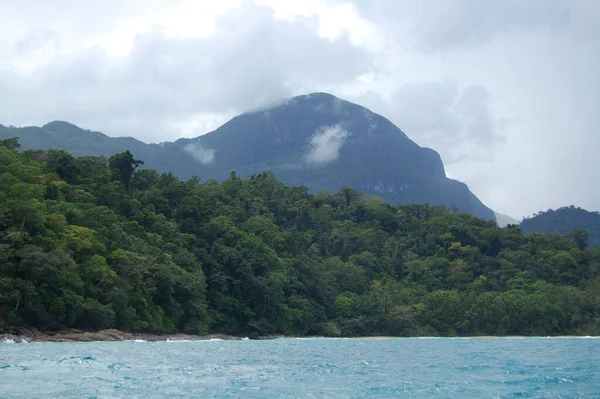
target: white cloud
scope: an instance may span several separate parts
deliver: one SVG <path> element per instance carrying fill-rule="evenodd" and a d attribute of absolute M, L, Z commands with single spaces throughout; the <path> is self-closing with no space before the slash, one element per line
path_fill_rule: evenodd
<path fill-rule="evenodd" d="M 350 3 L 338 3 L 321 0 L 256 0 L 257 4 L 266 5 L 274 9 L 276 18 L 291 20 L 302 18 L 312 23 L 319 35 L 332 41 L 346 34 L 352 44 L 374 50 L 384 49 L 386 40 L 384 36 L 375 23 L 361 17 L 358 13 L 356 7 Z M 313 21 L 315 18 L 318 22 L 316 25 Z"/>
<path fill-rule="evenodd" d="M 324 126 L 318 129 L 310 141 L 311 149 L 306 156 L 306 159 L 308 163 L 319 165 L 330 163 L 338 158 L 340 150 L 343 145 L 345 140 L 350 134 L 338 124 L 331 126 Z"/>
<path fill-rule="evenodd" d="M 213 162 L 215 158 L 215 150 L 210 148 L 205 148 L 198 143 L 190 143 L 184 147 L 184 150 L 191 154 L 197 161 L 204 165 L 207 165 Z"/>

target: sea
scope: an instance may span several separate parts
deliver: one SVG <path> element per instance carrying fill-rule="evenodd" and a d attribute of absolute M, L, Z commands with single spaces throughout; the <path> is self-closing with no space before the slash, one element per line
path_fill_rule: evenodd
<path fill-rule="evenodd" d="M 140 341 L 79 343 L 13 343 L 9 340 L 0 343 L 0 398 L 378 398 L 600 398 L 600 338 L 403 338 L 381 339 L 286 338 L 270 340 L 224 340 L 148 342 Z"/>

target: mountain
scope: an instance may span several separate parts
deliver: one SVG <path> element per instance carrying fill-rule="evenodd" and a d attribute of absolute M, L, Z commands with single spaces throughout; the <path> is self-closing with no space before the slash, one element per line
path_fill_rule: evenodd
<path fill-rule="evenodd" d="M 111 138 L 101 133 L 84 130 L 65 122 L 53 122 L 41 127 L 9 128 L 0 129 L 0 138 L 20 137 L 22 148 L 44 149 L 58 148 L 67 150 L 75 155 L 109 155 L 128 149 L 138 158 L 145 161 L 145 166 L 163 172 L 170 171 L 184 180 L 196 174 L 204 179 L 215 178 L 223 181 L 234 169 L 239 176 L 247 177 L 265 170 L 271 171 L 285 184 L 306 186 L 313 192 L 324 190 L 337 191 L 344 185 L 368 194 L 376 195 L 393 204 L 428 203 L 435 205 L 443 204 L 488 220 L 495 220 L 495 215 L 463 183 L 446 177 L 444 166 L 438 153 L 431 149 L 420 147 L 387 119 L 363 107 L 324 93 L 314 93 L 289 99 L 274 107 L 239 115 L 212 132 L 194 139 L 180 139 L 173 143 L 147 144 L 131 138 Z"/>
<path fill-rule="evenodd" d="M 572 205 L 568 207 L 564 207 L 554 210 L 542 211 L 529 218 L 524 219 L 520 225 L 521 230 L 526 234 L 537 233 L 556 233 L 562 235 L 567 234 L 579 229 L 587 230 L 588 236 L 588 245 L 595 248 L 600 245 L 600 212 L 587 211 L 587 210 Z"/>
<path fill-rule="evenodd" d="M 501 227 L 505 227 L 510 224 L 518 225 L 520 222 L 517 220 L 507 215 L 502 214 L 497 212 L 494 212 L 498 226 Z"/>
<path fill-rule="evenodd" d="M 176 174 L 181 174 L 181 169 L 186 170 L 195 167 L 197 163 L 192 156 L 173 143 L 147 144 L 131 137 L 123 137 L 113 138 L 99 132 L 86 130 L 67 122 L 61 121 L 55 121 L 40 127 L 23 127 L 19 128 L 11 127 L 0 128 L 0 139 L 12 137 L 18 137 L 22 149 L 64 149 L 77 156 L 104 156 L 109 157 L 119 152 L 130 150 L 136 157 L 144 160 L 146 167 L 156 169 L 162 172 L 171 171 Z"/>

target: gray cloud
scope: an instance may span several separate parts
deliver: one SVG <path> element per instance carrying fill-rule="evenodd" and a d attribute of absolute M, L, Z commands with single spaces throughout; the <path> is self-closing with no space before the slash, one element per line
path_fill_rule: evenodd
<path fill-rule="evenodd" d="M 372 108 L 390 119 L 419 144 L 439 150 L 446 163 L 460 162 L 465 160 L 490 159 L 497 144 L 503 140 L 502 130 L 506 128 L 508 121 L 493 116 L 489 107 L 490 95 L 487 89 L 480 85 L 473 85 L 461 88 L 455 80 L 447 78 L 440 81 L 424 81 L 407 83 L 395 90 L 387 101 L 374 93 L 369 93 L 358 100 L 367 104 L 372 104 Z"/>
<path fill-rule="evenodd" d="M 323 126 L 317 130 L 310 141 L 311 149 L 306 156 L 306 162 L 317 165 L 321 165 L 329 163 L 335 160 L 339 157 L 339 152 L 344 143 L 345 140 L 350 134 L 338 124 L 331 126 Z"/>
<path fill-rule="evenodd" d="M 588 37 L 597 36 L 600 31 L 600 16 L 597 0 L 505 0 L 501 1 L 489 0 L 430 0 L 425 3 L 417 1 L 355 0 L 353 2 L 361 14 L 368 18 L 375 19 L 388 30 L 390 35 L 405 45 L 427 51 L 433 51 L 449 47 L 480 46 L 502 35 L 523 32 L 539 32 L 545 35 L 554 30 L 574 32 Z"/>
<path fill-rule="evenodd" d="M 137 36 L 131 54 L 124 58 L 110 58 L 98 47 L 75 52 L 54 60 L 28 75 L 11 69 L 0 76 L 0 92 L 20 95 L 0 97 L 0 120 L 11 124 L 42 123 L 55 119 L 63 119 L 111 134 L 128 134 L 147 140 L 164 141 L 181 135 L 174 126 L 192 119 L 199 114 L 219 114 L 229 116 L 293 95 L 301 87 L 318 87 L 346 83 L 367 70 L 370 62 L 364 51 L 351 45 L 344 37 L 331 41 L 315 35 L 305 23 L 274 20 L 270 9 L 249 4 L 217 19 L 214 36 L 189 39 L 165 36 L 159 31 Z"/>

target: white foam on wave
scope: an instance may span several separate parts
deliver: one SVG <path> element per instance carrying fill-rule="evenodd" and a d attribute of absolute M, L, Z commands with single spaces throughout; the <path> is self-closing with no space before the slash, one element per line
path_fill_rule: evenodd
<path fill-rule="evenodd" d="M 1 341 L 0 341 L 1 343 L 6 344 L 13 344 L 15 343 L 14 339 L 9 338 L 5 338 Z"/>
<path fill-rule="evenodd" d="M 249 337 L 244 337 L 240 340 L 247 341 L 249 340 Z"/>
<path fill-rule="evenodd" d="M 142 339 L 136 339 L 134 340 L 133 341 L 133 342 L 140 343 L 145 343 L 149 342 Z"/>
<path fill-rule="evenodd" d="M 209 341 L 211 340 L 193 339 L 184 339 L 172 338 L 168 338 L 162 342 L 177 343 L 187 343 L 194 342 Z"/>
<path fill-rule="evenodd" d="M 223 341 L 225 340 L 220 338 L 202 339 L 191 339 L 193 340 L 187 339 L 167 338 L 164 342 L 174 343 L 197 342 L 218 342 Z"/>

